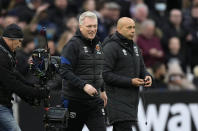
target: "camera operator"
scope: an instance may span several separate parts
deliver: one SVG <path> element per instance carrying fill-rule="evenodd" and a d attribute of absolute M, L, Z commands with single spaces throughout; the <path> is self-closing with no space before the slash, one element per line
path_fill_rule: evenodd
<path fill-rule="evenodd" d="M 98 23 L 97 22 L 97 18 L 95 14 L 89 11 L 88 11 L 81 14 L 79 20 L 79 26 L 80 30 L 78 30 L 75 36 L 67 43 L 63 49 L 61 59 L 61 64 L 60 73 L 63 79 L 63 87 L 64 107 L 68 108 L 70 114 L 70 118 L 69 118 L 67 131 L 81 131 L 85 123 L 90 131 L 106 131 L 104 116 L 104 107 L 107 103 L 107 99 L 106 94 L 103 88 L 104 84 L 101 74 L 102 72 L 103 61 L 104 63 L 103 53 L 100 47 L 100 43 L 96 35 Z"/>
<path fill-rule="evenodd" d="M 7 26 L 3 33 L 2 37 L 0 39 L 0 129 L 6 131 L 21 131 L 15 120 L 13 116 L 12 109 L 12 105 L 11 101 L 13 100 L 12 95 L 14 93 L 19 96 L 23 99 L 28 98 L 36 98 L 40 99 L 48 97 L 48 91 L 44 89 L 36 88 L 30 86 L 26 84 L 24 80 L 20 77 L 18 77 L 23 75 L 21 75 L 15 71 L 15 67 L 16 63 L 15 58 L 15 50 L 22 45 L 21 44 L 21 43 L 23 39 L 23 33 L 20 27 L 15 24 L 10 24 L 12 25 Z"/>

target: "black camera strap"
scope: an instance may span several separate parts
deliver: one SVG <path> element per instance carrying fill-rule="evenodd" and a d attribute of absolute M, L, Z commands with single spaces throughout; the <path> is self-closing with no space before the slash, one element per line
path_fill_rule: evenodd
<path fill-rule="evenodd" d="M 13 68 L 15 65 L 15 61 L 13 57 L 9 51 L 4 47 L 0 44 L 0 49 L 2 49 L 2 51 L 3 51 L 7 54 L 11 61 Z"/>

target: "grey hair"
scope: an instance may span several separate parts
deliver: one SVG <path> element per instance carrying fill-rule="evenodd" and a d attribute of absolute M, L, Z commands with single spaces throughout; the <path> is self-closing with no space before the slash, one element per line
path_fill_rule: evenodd
<path fill-rule="evenodd" d="M 142 27 L 143 29 L 149 25 L 155 26 L 155 22 L 153 20 L 149 19 L 145 20 L 141 25 L 141 29 Z"/>
<path fill-rule="evenodd" d="M 143 8 L 148 14 L 149 12 L 148 8 L 146 4 L 137 4 L 134 9 L 134 12 L 135 14 L 138 13 L 139 9 Z"/>
<path fill-rule="evenodd" d="M 79 25 L 82 25 L 85 18 L 87 17 L 91 18 L 95 18 L 97 21 L 97 17 L 96 14 L 90 11 L 85 11 L 87 12 L 82 13 L 79 18 Z"/>

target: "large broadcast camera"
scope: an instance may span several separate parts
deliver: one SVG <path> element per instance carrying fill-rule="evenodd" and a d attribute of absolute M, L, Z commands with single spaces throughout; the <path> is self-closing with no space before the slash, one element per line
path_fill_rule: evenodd
<path fill-rule="evenodd" d="M 30 70 L 34 76 L 37 76 L 35 77 L 39 78 L 39 84 L 43 86 L 44 85 L 45 85 L 47 81 L 52 79 L 57 72 L 58 74 L 58 72 L 60 65 L 60 57 L 58 56 L 51 56 L 49 52 L 49 49 L 44 49 L 38 48 L 40 49 L 35 49 L 32 54 L 32 58 L 33 60 L 31 65 L 30 66 Z"/>
<path fill-rule="evenodd" d="M 48 88 L 47 83 L 50 79 L 51 81 L 55 75 L 56 74 L 58 73 L 60 65 L 60 57 L 58 56 L 51 56 L 50 53 L 50 49 L 48 48 L 48 44 L 46 34 L 46 30 L 47 29 L 43 28 L 40 33 L 41 33 L 41 36 L 44 37 L 45 48 L 39 48 L 34 50 L 32 54 L 32 64 L 30 64 L 30 71 L 38 80 L 38 86 L 39 88 L 43 88 L 50 91 L 51 89 Z M 49 98 L 47 98 L 43 100 L 39 100 L 35 99 L 31 101 L 32 104 L 38 106 L 42 104 L 40 103 L 43 103 L 45 112 L 44 117 L 44 126 L 46 130 L 47 131 L 62 131 L 67 127 L 69 114 L 67 108 L 57 107 L 50 107 Z"/>

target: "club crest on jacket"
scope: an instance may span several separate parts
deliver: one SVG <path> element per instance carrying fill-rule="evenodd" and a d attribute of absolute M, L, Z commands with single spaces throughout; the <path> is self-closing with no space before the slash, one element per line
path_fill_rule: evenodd
<path fill-rule="evenodd" d="M 137 46 L 134 46 L 134 51 L 137 57 L 138 56 L 139 56 L 138 50 Z"/>
<path fill-rule="evenodd" d="M 84 52 L 87 53 L 88 53 L 88 49 L 85 45 L 83 48 L 84 48 Z"/>
<path fill-rule="evenodd" d="M 126 56 L 127 56 L 127 51 L 124 49 L 122 49 L 123 54 Z"/>
<path fill-rule="evenodd" d="M 96 50 L 96 54 L 101 54 L 101 50 L 99 44 L 97 44 L 95 48 Z"/>

